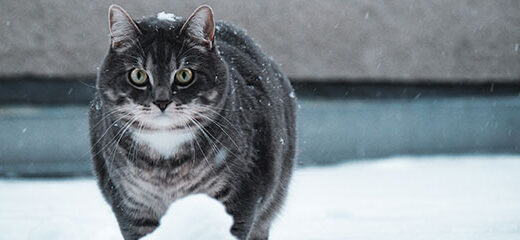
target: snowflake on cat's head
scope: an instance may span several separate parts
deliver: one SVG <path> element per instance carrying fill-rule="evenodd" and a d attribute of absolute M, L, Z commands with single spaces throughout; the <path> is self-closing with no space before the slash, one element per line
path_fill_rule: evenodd
<path fill-rule="evenodd" d="M 182 20 L 182 17 L 177 16 L 172 13 L 167 13 L 163 11 L 157 14 L 157 19 L 167 21 L 175 21 Z"/>

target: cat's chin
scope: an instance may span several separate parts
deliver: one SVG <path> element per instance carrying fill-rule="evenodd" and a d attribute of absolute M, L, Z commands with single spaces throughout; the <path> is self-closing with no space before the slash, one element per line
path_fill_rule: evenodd
<path fill-rule="evenodd" d="M 171 127 L 171 126 L 174 122 L 172 118 L 169 116 L 163 113 L 159 115 L 158 116 L 153 118 L 153 121 L 154 125 L 165 127 Z"/>

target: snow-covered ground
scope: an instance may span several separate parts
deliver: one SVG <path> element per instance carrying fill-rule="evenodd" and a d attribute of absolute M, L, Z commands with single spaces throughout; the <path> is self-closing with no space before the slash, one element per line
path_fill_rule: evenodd
<path fill-rule="evenodd" d="M 270 239 L 280 240 L 293 239 L 299 240 L 306 239 L 326 240 L 331 239 L 397 239 L 401 240 L 440 239 L 446 240 L 453 239 L 495 239 L 520 239 L 520 156 L 450 156 L 444 157 L 398 158 L 353 162 L 337 166 L 305 168 L 296 171 L 290 190 L 290 194 L 283 212 L 274 225 Z M 0 180 L 0 239 L 77 239 L 121 239 L 116 222 L 109 208 L 102 198 L 93 179 L 76 179 L 72 180 Z M 171 236 L 179 236 L 178 231 L 193 229 L 208 229 L 199 226 L 212 221 L 199 221 L 208 211 L 215 215 L 222 209 L 199 196 L 183 202 L 179 209 L 191 209 L 177 215 L 182 219 L 164 220 L 159 233 L 163 236 L 172 231 Z M 224 226 L 229 224 L 229 216 L 222 216 Z M 167 223 L 177 225 L 169 227 Z M 208 203 L 207 207 L 199 206 Z"/>

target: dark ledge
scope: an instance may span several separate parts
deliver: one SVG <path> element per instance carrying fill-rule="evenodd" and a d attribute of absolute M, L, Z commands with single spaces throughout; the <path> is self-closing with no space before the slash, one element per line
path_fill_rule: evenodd
<path fill-rule="evenodd" d="M 90 102 L 95 91 L 95 76 L 79 76 L 57 77 L 45 77 L 29 75 L 5 77 L 0 78 L 0 105 L 19 104 L 43 104 L 47 105 L 74 104 L 86 104 Z"/>
<path fill-rule="evenodd" d="M 520 121 L 520 84 L 491 83 L 481 84 L 437 84 L 373 83 L 364 83 L 359 79 L 340 83 L 303 81 L 297 80 L 294 84 L 298 98 L 298 166 L 333 164 L 348 161 L 402 155 L 449 154 L 520 154 L 520 131 L 517 126 Z M 80 76 L 64 78 L 47 78 L 24 76 L 0 79 L 0 154 L 0 177 L 55 177 L 86 176 L 91 174 L 88 123 L 88 104 L 94 92 L 94 76 Z"/>
<path fill-rule="evenodd" d="M 433 80 L 428 83 L 405 83 L 394 80 L 383 79 L 379 81 L 358 79 L 348 79 L 340 82 L 336 80 L 315 82 L 310 79 L 298 79 L 298 81 L 293 81 L 293 85 L 299 98 L 327 98 L 370 99 L 412 99 L 442 97 L 467 97 L 475 96 L 482 97 L 515 96 L 520 95 L 520 84 L 503 83 L 499 80 L 491 80 L 487 83 L 468 83 L 464 80 L 453 80 L 454 83 L 437 83 Z M 19 104 L 40 104 L 49 105 L 72 104 L 86 104 L 90 102 L 95 91 L 95 75 L 59 77 L 45 77 L 29 75 L 0 77 L 0 105 Z"/>

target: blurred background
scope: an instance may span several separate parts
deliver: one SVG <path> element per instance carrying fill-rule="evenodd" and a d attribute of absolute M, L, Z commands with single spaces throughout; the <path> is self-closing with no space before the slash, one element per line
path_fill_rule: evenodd
<path fill-rule="evenodd" d="M 79 1 L 75 0 L 17 1 L 0 0 L 0 176 L 8 177 L 53 176 L 90 176 L 87 109 L 94 92 L 96 68 L 109 47 L 107 8 L 113 2 L 120 4 L 135 18 L 164 11 L 187 17 L 199 4 L 210 4 L 214 9 L 216 19 L 232 22 L 244 28 L 282 67 L 293 83 L 299 100 L 299 153 L 298 162 L 300 166 L 338 163 L 343 161 L 406 155 L 497 153 L 518 154 L 520 109 L 520 2 L 515 0 L 484 1 L 466 0 L 455 1 L 447 0 L 424 1 L 406 0 L 339 0 L 235 1 L 231 0 L 209 1 L 169 1 L 163 0 L 141 1 Z"/>
<path fill-rule="evenodd" d="M 111 3 L 121 4 L 135 19 L 164 11 L 187 17 L 200 4 L 211 4 L 217 20 L 228 21 L 242 27 L 278 62 L 293 84 L 298 100 L 298 166 L 289 189 L 288 202 L 273 228 L 270 239 L 324 240 L 365 239 L 472 239 L 520 239 L 520 58 L 520 1 L 516 0 L 287 0 L 149 1 L 67 0 L 0 0 L 0 239 L 93 239 L 120 239 L 117 223 L 98 190 L 91 171 L 88 128 L 88 106 L 95 90 L 96 71 L 109 46 L 107 10 Z M 204 209 L 195 205 L 187 208 L 194 211 Z"/>

